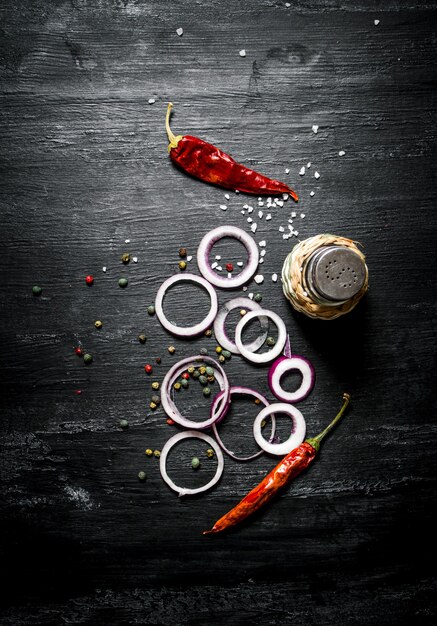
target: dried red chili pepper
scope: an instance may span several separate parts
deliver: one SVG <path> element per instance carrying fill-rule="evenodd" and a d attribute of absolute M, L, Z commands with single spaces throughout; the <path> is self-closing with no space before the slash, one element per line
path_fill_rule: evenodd
<path fill-rule="evenodd" d="M 287 484 L 296 476 L 306 469 L 316 456 L 319 450 L 321 441 L 340 419 L 348 406 L 350 399 L 349 394 L 343 393 L 343 406 L 337 415 L 324 431 L 317 436 L 306 440 L 299 446 L 290 452 L 263 480 L 232 509 L 218 520 L 211 529 L 202 534 L 208 534 L 217 533 L 227 529 L 237 524 L 271 500 L 278 490 Z"/>
<path fill-rule="evenodd" d="M 281 181 L 269 178 L 236 162 L 232 157 L 211 144 L 193 136 L 185 135 L 174 136 L 169 123 L 171 110 L 173 105 L 169 102 L 166 117 L 166 126 L 169 142 L 168 150 L 171 158 L 179 167 L 188 173 L 202 180 L 229 189 L 236 190 L 246 193 L 260 195 L 274 195 L 287 192 L 297 203 L 298 197 L 294 190 Z"/>

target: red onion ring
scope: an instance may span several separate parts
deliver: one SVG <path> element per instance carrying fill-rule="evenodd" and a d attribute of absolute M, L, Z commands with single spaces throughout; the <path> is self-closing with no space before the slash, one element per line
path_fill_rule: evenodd
<path fill-rule="evenodd" d="M 259 251 L 256 243 L 251 236 L 241 229 L 230 225 L 218 227 L 212 230 L 204 236 L 199 245 L 197 253 L 197 263 L 201 273 L 211 284 L 224 289 L 232 289 L 242 286 L 250 280 L 257 270 L 259 259 Z M 248 262 L 245 268 L 237 275 L 231 278 L 226 278 L 219 275 L 212 269 L 209 263 L 209 255 L 212 248 L 216 242 L 225 237 L 230 237 L 239 240 L 245 247 L 248 254 Z"/>
<path fill-rule="evenodd" d="M 230 403 L 229 403 L 224 412 L 220 408 L 221 417 L 213 423 L 212 428 L 215 437 L 219 445 L 225 453 L 226 453 L 234 460 L 243 462 L 250 461 L 260 456 L 264 452 L 262 449 L 255 453 L 247 457 L 238 457 L 224 445 L 224 444 L 218 433 L 217 425 L 223 418 L 229 409 Z M 238 386 L 230 387 L 230 395 L 237 394 L 253 396 L 261 401 L 266 407 L 269 406 L 268 400 L 258 392 L 249 388 Z M 220 392 L 214 399 L 211 408 L 211 412 L 213 415 L 224 392 Z M 271 442 L 274 437 L 276 424 L 274 415 L 271 416 L 272 426 L 270 440 Z"/>
<path fill-rule="evenodd" d="M 235 333 L 235 342 L 242 356 L 252 362 L 259 364 L 270 362 L 280 355 L 284 347 L 286 341 L 287 333 L 285 325 L 281 318 L 274 312 L 266 309 L 262 309 L 258 311 L 250 311 L 238 322 Z M 259 354 L 250 351 L 242 342 L 242 332 L 244 328 L 250 321 L 257 317 L 267 317 L 274 322 L 278 329 L 278 340 L 272 349 L 266 352 Z"/>
<path fill-rule="evenodd" d="M 169 370 L 164 378 L 161 389 L 161 404 L 167 416 L 180 425 L 192 429 L 204 429 L 210 427 L 216 420 L 220 418 L 221 412 L 210 416 L 210 418 L 201 422 L 197 422 L 188 419 L 182 416 L 171 397 L 170 393 L 170 389 L 175 379 L 191 365 L 195 363 L 209 363 L 216 371 L 216 378 L 223 393 L 223 397 L 221 410 L 224 410 L 230 399 L 230 386 L 226 374 L 220 364 L 210 357 L 198 355 L 193 357 L 185 358 L 177 363 Z"/>
<path fill-rule="evenodd" d="M 216 441 L 211 437 L 201 432 L 193 430 L 188 430 L 176 434 L 166 442 L 161 452 L 160 459 L 160 472 L 163 479 L 169 486 L 172 489 L 178 493 L 179 497 L 187 495 L 194 495 L 208 490 L 218 482 L 223 472 L 224 466 L 224 460 L 222 452 Z M 187 438 L 195 438 L 203 440 L 214 449 L 218 463 L 216 472 L 213 478 L 205 485 L 199 488 L 192 489 L 188 488 L 182 488 L 176 485 L 170 478 L 167 473 L 166 466 L 167 457 L 172 447 L 180 441 Z"/>
<path fill-rule="evenodd" d="M 311 392 L 315 383 L 315 373 L 314 368 L 310 361 L 303 357 L 297 355 L 293 355 L 288 358 L 284 356 L 278 358 L 271 366 L 268 375 L 268 384 L 274 396 L 279 400 L 283 402 L 295 403 L 304 400 Z M 293 392 L 288 392 L 281 387 L 281 379 L 288 371 L 298 370 L 302 376 L 301 384 L 298 389 Z"/>
<path fill-rule="evenodd" d="M 156 296 L 155 305 L 156 315 L 162 326 L 168 331 L 174 335 L 184 338 L 192 338 L 202 333 L 209 328 L 210 328 L 217 314 L 218 308 L 218 304 L 217 295 L 210 283 L 203 278 L 193 274 L 192 273 L 174 275 L 163 282 L 158 291 Z M 175 325 L 168 321 L 163 311 L 163 302 L 165 294 L 168 288 L 174 284 L 182 281 L 187 281 L 199 284 L 208 292 L 211 300 L 211 307 L 207 316 L 199 323 L 193 326 L 187 327 L 180 327 Z"/>
<path fill-rule="evenodd" d="M 304 440 L 306 432 L 306 425 L 305 420 L 301 412 L 295 406 L 284 403 L 276 403 L 264 408 L 255 419 L 253 427 L 254 436 L 257 443 L 263 450 L 273 455 L 284 456 L 300 445 Z M 273 413 L 284 413 L 292 418 L 294 426 L 294 430 L 287 440 L 279 444 L 266 441 L 263 436 L 261 430 L 261 422 Z"/>
<path fill-rule="evenodd" d="M 237 297 L 225 303 L 223 307 L 219 311 L 214 322 L 214 333 L 218 343 L 225 349 L 235 354 L 241 354 L 236 345 L 228 336 L 225 329 L 225 324 L 228 314 L 233 310 L 237 308 L 243 308 L 251 311 L 255 310 L 259 311 L 263 308 L 257 302 L 245 297 Z M 254 352 L 262 346 L 267 336 L 268 326 L 268 320 L 265 318 L 260 318 L 261 328 L 266 331 L 246 347 L 249 351 Z"/>

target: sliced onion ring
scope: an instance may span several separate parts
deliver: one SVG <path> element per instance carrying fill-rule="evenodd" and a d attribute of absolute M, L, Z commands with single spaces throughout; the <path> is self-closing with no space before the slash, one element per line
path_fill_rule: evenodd
<path fill-rule="evenodd" d="M 214 334 L 219 344 L 225 349 L 235 354 L 241 354 L 236 345 L 228 336 L 225 329 L 225 324 L 228 314 L 233 310 L 237 308 L 244 309 L 251 311 L 255 310 L 259 311 L 263 308 L 257 302 L 245 297 L 237 297 L 225 303 L 223 307 L 219 311 L 214 322 Z M 260 318 L 261 327 L 264 332 L 256 339 L 245 347 L 250 351 L 253 352 L 259 349 L 263 344 L 267 336 L 268 326 L 268 320 L 265 318 Z"/>
<path fill-rule="evenodd" d="M 221 400 L 221 408 L 223 411 L 230 399 L 230 386 L 225 372 L 218 362 L 210 357 L 198 355 L 197 356 L 186 358 L 178 362 L 169 370 L 164 378 L 161 389 L 161 404 L 167 416 L 180 425 L 192 429 L 204 429 L 210 427 L 221 415 L 220 411 L 201 422 L 197 422 L 188 419 L 182 416 L 171 397 L 170 392 L 170 388 L 176 378 L 186 370 L 189 365 L 193 365 L 195 362 L 200 363 L 210 363 L 217 371 L 218 375 L 216 378 L 223 392 L 223 400 Z"/>
<path fill-rule="evenodd" d="M 230 225 L 226 225 L 215 228 L 204 236 L 199 245 L 197 253 L 197 263 L 201 273 L 212 285 L 226 289 L 232 289 L 242 286 L 250 280 L 257 270 L 259 258 L 259 253 L 257 245 L 251 236 L 241 229 Z M 225 237 L 230 237 L 239 240 L 245 247 L 248 254 L 248 262 L 245 268 L 237 275 L 231 278 L 226 278 L 219 275 L 211 268 L 209 261 L 209 255 L 212 248 L 216 242 Z"/>
<path fill-rule="evenodd" d="M 262 409 L 255 419 L 253 427 L 254 436 L 257 443 L 262 449 L 271 454 L 281 456 L 287 455 L 292 450 L 300 445 L 304 440 L 306 432 L 306 425 L 305 420 L 302 414 L 297 408 L 292 405 L 284 403 L 276 403 Z M 293 419 L 294 430 L 288 439 L 280 444 L 276 444 L 266 441 L 263 436 L 261 430 L 261 422 L 273 413 L 277 414 L 284 413 Z"/>
<path fill-rule="evenodd" d="M 172 489 L 178 493 L 179 497 L 187 495 L 194 495 L 208 490 L 218 482 L 223 472 L 224 466 L 224 460 L 222 452 L 216 441 L 211 437 L 201 432 L 194 430 L 188 430 L 176 434 L 166 442 L 161 452 L 160 459 L 160 471 L 163 479 L 169 486 Z M 199 488 L 192 489 L 188 488 L 182 488 L 176 485 L 170 478 L 167 473 L 166 466 L 167 457 L 172 447 L 180 441 L 188 438 L 196 438 L 204 441 L 213 448 L 216 455 L 218 464 L 216 472 L 213 478 L 205 485 Z"/>
<path fill-rule="evenodd" d="M 315 381 L 315 371 L 310 361 L 303 357 L 297 355 L 293 355 L 288 358 L 284 356 L 277 359 L 271 366 L 268 375 L 268 384 L 274 396 L 279 400 L 283 402 L 295 403 L 301 401 L 307 397 L 313 389 Z M 288 392 L 281 387 L 281 378 L 288 372 L 294 370 L 299 371 L 302 376 L 301 384 L 298 389 L 293 392 Z"/>
<path fill-rule="evenodd" d="M 234 460 L 243 462 L 250 461 L 260 456 L 264 452 L 262 449 L 255 453 L 247 457 L 238 457 L 233 452 L 226 448 L 218 433 L 217 426 L 229 409 L 230 404 L 229 402 L 222 416 L 213 423 L 212 428 L 215 437 L 219 445 L 222 449 L 225 452 Z M 256 398 L 267 407 L 270 404 L 266 398 L 256 391 L 242 386 L 235 386 L 230 388 L 230 395 L 240 394 L 241 395 L 250 395 Z M 211 408 L 212 415 L 213 414 L 223 394 L 223 391 L 214 398 Z M 272 427 L 270 437 L 270 441 L 272 441 L 274 437 L 276 425 L 275 417 L 272 413 L 271 417 Z"/>
<path fill-rule="evenodd" d="M 274 312 L 266 309 L 262 309 L 258 311 L 251 311 L 244 316 L 237 324 L 235 334 L 235 343 L 240 352 L 243 357 L 252 362 L 259 364 L 269 362 L 279 356 L 283 349 L 287 338 L 287 333 L 285 325 L 281 318 Z M 242 343 L 242 332 L 244 328 L 250 321 L 257 317 L 267 317 L 272 320 L 278 329 L 278 340 L 272 349 L 266 352 L 258 354 L 251 351 Z"/>
<path fill-rule="evenodd" d="M 164 281 L 158 290 L 155 302 L 156 315 L 162 326 L 168 331 L 174 335 L 181 337 L 190 338 L 197 336 L 212 326 L 212 324 L 217 314 L 218 306 L 217 294 L 209 282 L 203 278 L 193 274 L 188 273 L 173 276 Z M 204 287 L 210 296 L 211 306 L 209 313 L 201 322 L 193 326 L 187 327 L 180 327 L 173 324 L 167 319 L 163 311 L 163 302 L 166 291 L 174 284 L 185 281 L 196 283 Z"/>

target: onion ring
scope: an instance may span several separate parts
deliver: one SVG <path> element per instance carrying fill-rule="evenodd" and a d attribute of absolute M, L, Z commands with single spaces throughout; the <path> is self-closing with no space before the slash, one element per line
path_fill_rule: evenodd
<path fill-rule="evenodd" d="M 175 364 L 167 373 L 162 383 L 161 390 L 161 404 L 167 416 L 180 425 L 192 429 L 204 429 L 210 427 L 221 415 L 221 411 L 209 417 L 208 419 L 201 422 L 196 422 L 183 417 L 177 408 L 170 396 L 170 387 L 175 379 L 193 362 L 208 363 L 212 365 L 217 371 L 220 376 L 216 376 L 218 382 L 223 393 L 223 397 L 221 410 L 224 410 L 230 399 L 230 386 L 226 374 L 220 364 L 210 357 L 198 355 L 184 359 Z"/>
<path fill-rule="evenodd" d="M 303 357 L 297 355 L 293 355 L 288 358 L 284 356 L 277 359 L 271 366 L 268 375 L 268 384 L 274 396 L 279 400 L 283 402 L 295 403 L 304 400 L 310 393 L 314 387 L 315 379 L 315 374 L 314 369 L 310 361 Z M 288 392 L 283 389 L 281 385 L 281 379 L 288 371 L 296 370 L 300 372 L 302 376 L 302 380 L 298 389 L 293 392 Z"/>
<path fill-rule="evenodd" d="M 164 281 L 158 290 L 156 297 L 155 304 L 156 315 L 162 326 L 168 331 L 174 335 L 184 338 L 192 338 L 202 333 L 209 328 L 210 328 L 217 314 L 218 308 L 218 304 L 217 295 L 210 283 L 203 278 L 189 272 L 188 274 L 180 274 L 172 276 Z M 207 316 L 199 323 L 193 326 L 187 327 L 180 327 L 175 325 L 168 321 L 163 311 L 163 300 L 167 289 L 177 282 L 182 282 L 187 281 L 199 284 L 208 292 L 211 300 L 211 307 Z"/>
<path fill-rule="evenodd" d="M 233 310 L 237 308 L 244 308 L 250 311 L 255 310 L 259 311 L 263 308 L 257 302 L 245 297 L 237 297 L 225 303 L 223 307 L 219 310 L 214 322 L 214 334 L 220 346 L 234 354 L 241 354 L 236 345 L 227 335 L 225 329 L 225 324 L 228 314 Z M 264 318 L 260 318 L 261 328 L 266 331 L 246 347 L 249 351 L 254 352 L 262 346 L 267 336 L 268 326 L 268 320 Z"/>
<path fill-rule="evenodd" d="M 264 408 L 255 419 L 253 427 L 254 436 L 257 443 L 263 450 L 273 455 L 284 456 L 300 445 L 304 440 L 306 432 L 306 425 L 305 420 L 302 414 L 295 406 L 284 403 L 276 403 Z M 276 444 L 266 441 L 262 435 L 261 430 L 261 424 L 264 419 L 273 413 L 284 413 L 292 418 L 294 426 L 294 430 L 288 439 L 284 442 L 280 444 Z"/>
<path fill-rule="evenodd" d="M 170 488 L 177 492 L 179 496 L 192 495 L 200 493 L 209 489 L 217 483 L 221 477 L 224 467 L 224 460 L 222 452 L 216 441 L 211 437 L 201 432 L 193 430 L 188 430 L 176 434 L 166 442 L 161 452 L 160 459 L 160 470 L 163 480 L 168 484 Z M 169 477 L 166 470 L 166 462 L 168 454 L 173 446 L 180 441 L 187 438 L 195 438 L 203 440 L 214 449 L 218 463 L 216 472 L 213 478 L 207 484 L 202 487 L 193 489 L 178 487 Z"/>
<path fill-rule="evenodd" d="M 238 457 L 233 452 L 226 448 L 218 433 L 217 426 L 229 409 L 230 403 L 226 406 L 226 410 L 222 413 L 224 414 L 212 424 L 212 429 L 215 437 L 219 445 L 225 453 L 226 453 L 234 460 L 242 462 L 250 461 L 258 457 L 265 452 L 262 449 L 255 453 L 247 457 Z M 270 404 L 267 399 L 258 392 L 249 388 L 238 386 L 230 387 L 230 395 L 236 394 L 247 395 L 252 395 L 263 403 L 266 407 Z M 215 409 L 221 398 L 223 391 L 214 398 L 211 408 L 211 413 L 214 414 Z M 270 441 L 272 441 L 274 437 L 276 425 L 275 417 L 272 413 L 271 419 L 272 423 L 272 428 L 270 437 Z"/>
<path fill-rule="evenodd" d="M 266 309 L 262 309 L 258 311 L 250 311 L 238 322 L 235 333 L 235 342 L 242 356 L 248 360 L 255 363 L 260 364 L 269 362 L 279 356 L 283 349 L 286 341 L 287 333 L 285 325 L 281 318 L 274 312 Z M 278 329 L 278 340 L 272 349 L 266 352 L 259 354 L 250 351 L 242 342 L 242 331 L 249 321 L 257 317 L 267 317 L 274 322 Z"/>
<path fill-rule="evenodd" d="M 197 253 L 197 264 L 202 275 L 213 285 L 226 289 L 232 289 L 242 286 L 250 280 L 257 270 L 259 259 L 259 252 L 256 243 L 251 236 L 241 229 L 230 225 L 218 227 L 212 230 L 204 236 L 199 245 Z M 209 255 L 212 248 L 216 242 L 225 237 L 230 237 L 239 240 L 246 248 L 248 255 L 248 262 L 245 268 L 237 275 L 231 278 L 225 278 L 217 274 L 211 267 L 209 261 Z"/>

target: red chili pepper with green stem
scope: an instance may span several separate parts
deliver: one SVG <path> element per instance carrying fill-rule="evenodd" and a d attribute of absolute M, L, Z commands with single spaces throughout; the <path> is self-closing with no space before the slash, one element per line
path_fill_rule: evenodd
<path fill-rule="evenodd" d="M 169 102 L 166 117 L 166 128 L 169 141 L 168 151 L 173 162 L 186 172 L 206 182 L 218 185 L 224 188 L 257 195 L 275 195 L 287 192 L 297 203 L 298 197 L 294 190 L 281 181 L 269 178 L 235 161 L 232 157 L 213 145 L 193 136 L 187 135 L 174 135 L 170 127 L 170 115 L 173 104 Z"/>
<path fill-rule="evenodd" d="M 248 494 L 232 509 L 218 520 L 210 530 L 204 532 L 203 534 L 212 534 L 224 531 L 240 522 L 259 509 L 273 498 L 279 490 L 308 467 L 315 458 L 320 448 L 321 442 L 342 417 L 350 401 L 350 394 L 343 393 L 343 405 L 337 415 L 324 431 L 314 438 L 309 438 L 283 458 L 281 462 Z"/>

